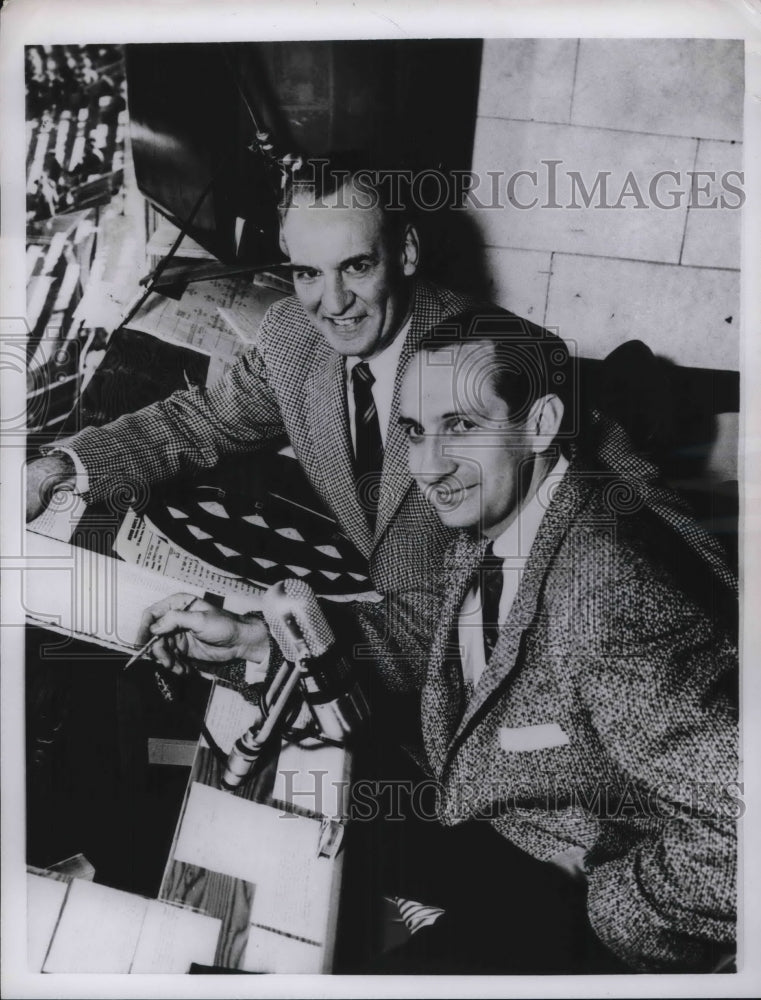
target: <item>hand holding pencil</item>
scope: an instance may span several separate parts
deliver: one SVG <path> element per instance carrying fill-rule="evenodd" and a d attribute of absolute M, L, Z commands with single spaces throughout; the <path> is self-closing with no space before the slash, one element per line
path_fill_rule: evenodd
<path fill-rule="evenodd" d="M 178 593 L 147 608 L 143 614 L 138 641 L 147 644 L 138 652 L 137 657 L 148 655 L 160 664 L 178 674 L 185 672 L 185 659 L 219 663 L 237 659 L 266 660 L 269 654 L 269 640 L 266 625 L 257 611 L 241 616 L 218 608 L 202 599 L 186 593 Z"/>

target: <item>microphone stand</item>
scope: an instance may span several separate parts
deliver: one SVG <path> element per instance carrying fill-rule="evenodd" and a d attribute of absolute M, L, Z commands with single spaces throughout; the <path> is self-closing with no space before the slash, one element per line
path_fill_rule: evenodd
<path fill-rule="evenodd" d="M 282 716 L 302 673 L 301 662 L 291 663 L 284 661 L 263 699 L 265 707 L 257 706 L 257 716 L 252 724 L 235 743 L 229 755 L 221 781 L 222 787 L 228 790 L 234 790 L 245 780 L 256 767 L 263 748 L 273 733 Z"/>
<path fill-rule="evenodd" d="M 357 733 L 369 714 L 364 697 L 349 668 L 335 647 L 335 637 L 317 602 L 317 598 L 312 589 L 296 580 L 287 580 L 269 587 L 264 602 L 264 618 L 284 657 L 284 662 L 259 705 L 254 723 L 235 743 L 228 757 L 221 783 L 228 791 L 237 788 L 256 766 L 263 749 L 282 717 L 294 689 L 299 685 L 306 705 L 323 741 L 343 747 Z"/>

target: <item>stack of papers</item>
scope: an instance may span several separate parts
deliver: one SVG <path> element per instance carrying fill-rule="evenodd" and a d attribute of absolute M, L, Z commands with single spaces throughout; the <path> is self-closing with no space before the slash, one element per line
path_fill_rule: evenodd
<path fill-rule="evenodd" d="M 146 898 L 92 882 L 75 879 L 69 884 L 36 875 L 27 875 L 29 936 L 28 963 L 30 972 L 58 973 L 188 973 L 191 963 L 213 964 L 221 925 L 220 920 L 193 910 Z"/>

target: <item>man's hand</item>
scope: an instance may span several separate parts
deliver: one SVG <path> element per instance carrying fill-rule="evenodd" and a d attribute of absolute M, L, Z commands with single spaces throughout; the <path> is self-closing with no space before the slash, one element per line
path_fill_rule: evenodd
<path fill-rule="evenodd" d="M 189 594 L 178 593 L 151 606 L 143 614 L 138 641 L 141 645 L 157 634 L 162 638 L 151 647 L 150 654 L 162 665 L 181 675 L 185 669 L 183 662 L 185 658 L 218 663 L 238 659 L 267 662 L 269 655 L 268 630 L 260 614 L 254 612 L 244 615 L 238 615 L 225 611 Z"/>
<path fill-rule="evenodd" d="M 33 461 L 26 466 L 26 522 L 33 520 L 42 513 L 49 503 L 54 490 L 63 487 L 70 487 L 74 484 L 76 471 L 72 462 L 68 455 L 58 453 L 49 455 Z"/>

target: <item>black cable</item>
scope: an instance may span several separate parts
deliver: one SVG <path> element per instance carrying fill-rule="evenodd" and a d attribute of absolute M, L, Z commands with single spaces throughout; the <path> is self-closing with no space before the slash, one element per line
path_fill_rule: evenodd
<path fill-rule="evenodd" d="M 239 95 L 247 110 L 254 128 L 255 133 L 263 133 L 263 129 L 258 121 L 250 101 L 240 82 L 239 74 L 235 71 L 232 65 L 232 61 L 227 47 L 223 45 L 222 50 L 227 69 L 238 91 Z"/>
<path fill-rule="evenodd" d="M 160 261 L 150 276 L 149 282 L 144 293 L 115 329 L 114 332 L 126 327 L 129 322 L 136 314 L 154 290 L 156 284 L 164 271 L 177 252 L 182 241 L 187 234 L 193 221 L 203 202 L 208 195 L 216 179 L 216 173 L 211 178 L 197 199 L 187 218 L 183 223 L 175 240 L 169 250 Z"/>
<path fill-rule="evenodd" d="M 158 669 L 153 672 L 161 695 L 167 702 L 175 704 L 190 719 L 195 722 L 199 720 L 199 713 L 193 710 L 186 700 L 184 694 L 184 687 L 175 676 L 166 677 Z M 316 720 L 312 719 L 308 725 L 301 729 L 296 729 L 287 724 L 280 733 L 280 738 L 291 744 L 298 744 L 307 739 L 313 739 L 326 746 L 343 747 L 343 743 L 328 737 L 321 733 Z M 215 758 L 222 769 L 227 766 L 229 755 L 219 746 L 205 723 L 205 718 L 200 718 L 201 732 Z M 268 718 L 269 712 L 263 697 L 263 685 L 258 685 L 254 693 L 256 703 L 263 715 L 263 723 Z M 292 721 L 297 715 L 300 709 L 299 705 L 289 713 Z M 253 768 L 251 773 L 245 778 L 244 782 L 250 779 L 254 772 Z M 192 670 L 198 673 L 197 668 L 188 664 Z"/>
<path fill-rule="evenodd" d="M 228 754 L 223 751 L 216 742 L 206 725 L 204 720 L 201 725 L 201 731 L 211 750 L 221 767 L 225 768 L 228 758 Z"/>

